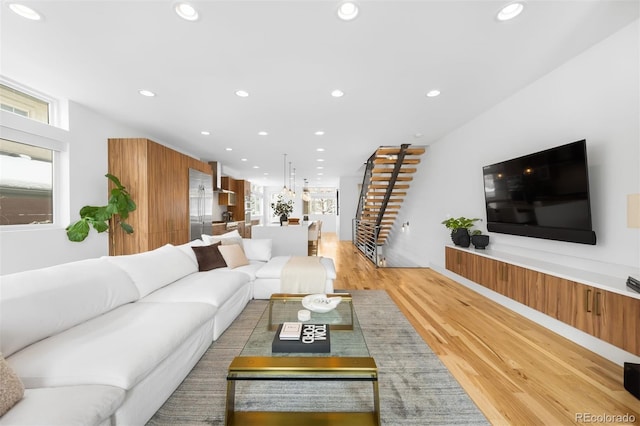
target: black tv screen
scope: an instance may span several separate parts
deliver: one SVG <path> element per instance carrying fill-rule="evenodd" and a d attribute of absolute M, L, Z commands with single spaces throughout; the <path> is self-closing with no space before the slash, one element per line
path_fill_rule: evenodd
<path fill-rule="evenodd" d="M 592 229 L 589 190 L 588 168 L 585 139 L 553 148 L 483 167 L 487 224 L 488 231 L 532 237 L 588 244 L 596 244 L 596 236 Z"/>

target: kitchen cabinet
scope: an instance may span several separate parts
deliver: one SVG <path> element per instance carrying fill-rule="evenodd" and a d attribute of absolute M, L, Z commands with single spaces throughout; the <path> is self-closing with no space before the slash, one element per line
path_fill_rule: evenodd
<path fill-rule="evenodd" d="M 218 204 L 226 206 L 235 206 L 237 203 L 237 196 L 235 190 L 235 180 L 228 176 L 223 176 L 221 179 L 221 187 L 222 191 L 219 192 L 218 197 Z"/>
<path fill-rule="evenodd" d="M 640 299 L 579 282 L 568 278 L 555 275 L 551 272 L 543 272 L 471 252 L 446 246 L 445 251 L 445 266 L 448 270 L 521 303 L 636 355 L 640 355 Z"/>
<path fill-rule="evenodd" d="M 236 198 L 236 203 L 231 207 L 227 209 L 232 212 L 234 220 L 245 221 L 246 217 L 246 212 L 248 209 L 248 201 L 250 197 L 251 193 L 251 185 L 250 181 L 237 179 L 234 183 L 234 191 Z"/>
<path fill-rule="evenodd" d="M 134 234 L 126 234 L 117 226 L 112 226 L 110 231 L 109 246 L 110 255 L 132 254 L 152 250 L 168 243 L 178 245 L 189 241 L 189 167 L 211 175 L 211 167 L 206 163 L 180 153 L 148 139 L 140 138 L 113 138 L 108 140 L 108 171 L 119 178 L 130 193 L 138 208 L 127 218 L 134 230 Z"/>

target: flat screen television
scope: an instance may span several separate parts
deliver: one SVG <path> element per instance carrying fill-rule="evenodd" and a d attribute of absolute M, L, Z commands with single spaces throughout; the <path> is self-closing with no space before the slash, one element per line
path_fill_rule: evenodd
<path fill-rule="evenodd" d="M 516 158 L 483 167 L 485 199 L 488 231 L 501 233 L 587 244 L 596 244 L 596 235 L 592 228 L 589 189 L 588 168 L 585 139 L 575 142 Z"/>

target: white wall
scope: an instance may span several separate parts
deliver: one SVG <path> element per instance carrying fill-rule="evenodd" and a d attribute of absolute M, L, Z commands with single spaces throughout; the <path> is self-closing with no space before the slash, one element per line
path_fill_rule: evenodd
<path fill-rule="evenodd" d="M 363 176 L 341 176 L 339 184 L 339 212 L 337 230 L 338 236 L 340 240 L 352 241 L 352 222 L 355 217 L 358 205 L 358 201 L 360 193 L 359 187 L 362 183 Z"/>
<path fill-rule="evenodd" d="M 444 245 L 450 242 L 449 233 L 440 223 L 447 215 L 485 218 L 482 166 L 581 139 L 587 139 L 593 224 L 599 242 L 594 246 L 490 233 L 492 248 L 520 252 L 546 260 L 573 264 L 584 269 L 597 270 L 614 265 L 633 268 L 640 267 L 640 230 L 626 228 L 626 195 L 640 192 L 640 148 L 639 25 L 638 21 L 606 39 L 460 128 L 428 147 L 398 220 L 411 222 L 409 230 L 393 240 L 391 247 L 401 255 L 420 265 L 444 267 Z"/>
<path fill-rule="evenodd" d="M 143 135 L 138 131 L 118 124 L 78 104 L 69 102 L 69 131 L 50 128 L 61 143 L 67 145 L 69 166 L 65 192 L 69 195 L 65 216 L 59 225 L 17 230 L 12 227 L 3 227 L 0 231 L 0 274 L 5 274 L 54 265 L 108 254 L 108 237 L 106 233 L 98 234 L 92 229 L 86 240 L 80 243 L 68 242 L 64 228 L 72 221 L 78 220 L 80 208 L 85 205 L 105 205 L 108 194 L 108 179 L 103 176 L 107 173 L 108 163 L 107 139 L 121 137 L 146 137 L 153 139 L 150 135 Z M 20 127 L 23 132 L 39 132 L 41 124 L 24 119 L 9 123 L 12 127 Z M 3 125 L 9 124 L 3 119 Z"/>
<path fill-rule="evenodd" d="M 448 230 L 440 223 L 447 215 L 485 218 L 482 166 L 581 139 L 587 140 L 593 224 L 597 237 L 596 246 L 490 233 L 491 248 L 545 261 L 618 277 L 623 283 L 629 273 L 640 277 L 640 229 L 626 228 L 626 194 L 640 193 L 640 36 L 640 25 L 637 21 L 583 53 L 430 146 L 424 156 L 411 189 L 398 218 L 398 223 L 409 221 L 411 227 L 404 233 L 396 232 L 386 251 L 393 251 L 393 258 L 403 258 L 422 266 L 429 266 L 614 362 L 640 362 L 640 358 L 446 271 L 444 267 L 444 246 L 451 243 Z"/>

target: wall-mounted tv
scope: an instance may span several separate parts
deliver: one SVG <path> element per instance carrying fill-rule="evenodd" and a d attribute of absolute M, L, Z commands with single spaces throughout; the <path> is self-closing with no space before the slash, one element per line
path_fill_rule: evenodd
<path fill-rule="evenodd" d="M 596 244 L 596 235 L 592 228 L 590 204 L 586 140 L 575 142 L 494 164 L 483 167 L 487 223 L 487 231 L 531 237 L 573 242 L 587 244 Z"/>

